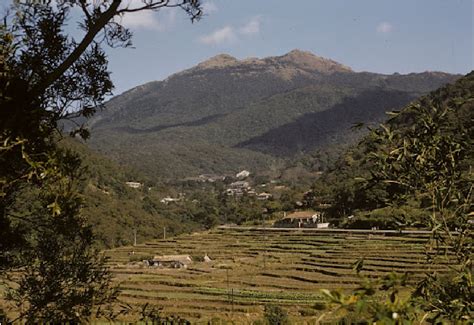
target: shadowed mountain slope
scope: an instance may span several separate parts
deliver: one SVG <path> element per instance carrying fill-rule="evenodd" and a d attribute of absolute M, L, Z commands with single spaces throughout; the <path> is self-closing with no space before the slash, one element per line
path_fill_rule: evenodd
<path fill-rule="evenodd" d="M 445 84 L 455 81 L 458 76 L 435 72 L 404 75 L 383 75 L 365 72 L 357 73 L 341 64 L 298 49 L 281 56 L 240 60 L 224 54 L 213 57 L 190 69 L 177 73 L 162 81 L 155 81 L 134 88 L 110 100 L 103 111 L 98 113 L 89 123 L 92 130 L 91 146 L 115 160 L 128 164 L 154 178 L 181 178 L 202 173 L 228 173 L 243 169 L 259 171 L 281 164 L 283 159 L 291 159 L 293 155 L 312 150 L 330 150 L 332 146 L 349 143 L 361 137 L 361 132 L 349 132 L 351 124 L 357 122 L 373 123 L 383 118 L 384 112 L 400 108 L 413 99 Z"/>

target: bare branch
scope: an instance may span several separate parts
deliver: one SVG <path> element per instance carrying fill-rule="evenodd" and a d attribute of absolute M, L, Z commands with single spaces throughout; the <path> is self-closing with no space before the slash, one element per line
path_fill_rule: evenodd
<path fill-rule="evenodd" d="M 92 17 L 87 8 L 87 4 L 86 0 L 79 0 L 80 5 L 83 12 L 86 17 L 87 22 L 88 24 L 92 23 Z"/>

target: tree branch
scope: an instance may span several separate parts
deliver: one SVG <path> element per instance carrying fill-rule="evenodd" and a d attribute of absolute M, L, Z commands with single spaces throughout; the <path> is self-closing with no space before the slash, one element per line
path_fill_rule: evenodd
<path fill-rule="evenodd" d="M 145 10 L 155 10 L 164 7 L 177 7 L 181 5 L 182 4 L 170 5 L 169 4 L 169 0 L 160 0 L 159 2 L 151 3 L 145 5 L 141 7 L 131 9 L 127 8 L 121 9 L 116 12 L 120 14 L 123 13 L 130 13 Z"/>
<path fill-rule="evenodd" d="M 77 61 L 87 48 L 93 41 L 95 37 L 112 18 L 117 14 L 117 10 L 122 0 L 113 0 L 113 1 L 109 8 L 99 16 L 95 23 L 90 26 L 87 33 L 79 44 L 63 62 L 54 70 L 50 73 L 42 80 L 31 89 L 30 94 L 34 98 L 43 92 L 52 84 L 68 69 Z"/>

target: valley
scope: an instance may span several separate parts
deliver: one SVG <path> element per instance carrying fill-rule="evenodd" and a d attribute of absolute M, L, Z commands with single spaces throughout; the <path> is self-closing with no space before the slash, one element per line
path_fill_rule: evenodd
<path fill-rule="evenodd" d="M 243 324 L 261 325 L 324 324 L 474 324 L 474 172 L 474 72 L 472 68 L 472 0 L 461 0 L 449 5 L 428 0 L 387 2 L 274 1 L 160 0 L 49 1 L 17 0 L 2 3 L 0 29 L 0 324 L 111 324 L 206 325 Z"/>

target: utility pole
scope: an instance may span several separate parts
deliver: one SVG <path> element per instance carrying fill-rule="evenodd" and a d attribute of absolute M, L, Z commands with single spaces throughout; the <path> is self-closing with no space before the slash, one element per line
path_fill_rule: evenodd
<path fill-rule="evenodd" d="M 266 233 L 265 216 L 265 212 L 263 215 L 263 231 L 264 241 L 263 239 L 264 244 L 263 263 L 264 267 L 264 271 L 266 271 L 266 260 L 267 250 L 266 252 L 267 247 L 266 242 L 267 238 Z"/>
<path fill-rule="evenodd" d="M 230 294 L 229 279 L 229 270 L 230 269 L 226 268 L 226 278 L 227 286 L 228 298 L 228 302 L 230 302 Z"/>
<path fill-rule="evenodd" d="M 226 268 L 226 279 L 227 285 L 228 299 L 228 303 L 232 304 L 231 305 L 231 318 L 233 318 L 234 306 L 234 292 L 233 287 L 231 290 L 229 283 L 229 268 Z"/>
<path fill-rule="evenodd" d="M 134 232 L 134 245 L 132 246 L 136 246 L 137 244 L 137 231 L 135 227 Z"/>
<path fill-rule="evenodd" d="M 163 230 L 163 239 L 166 240 L 166 228 L 164 225 Z"/>
<path fill-rule="evenodd" d="M 231 298 L 232 302 L 231 313 L 233 319 L 234 307 L 234 291 L 232 287 L 231 291 L 232 299 Z"/>

